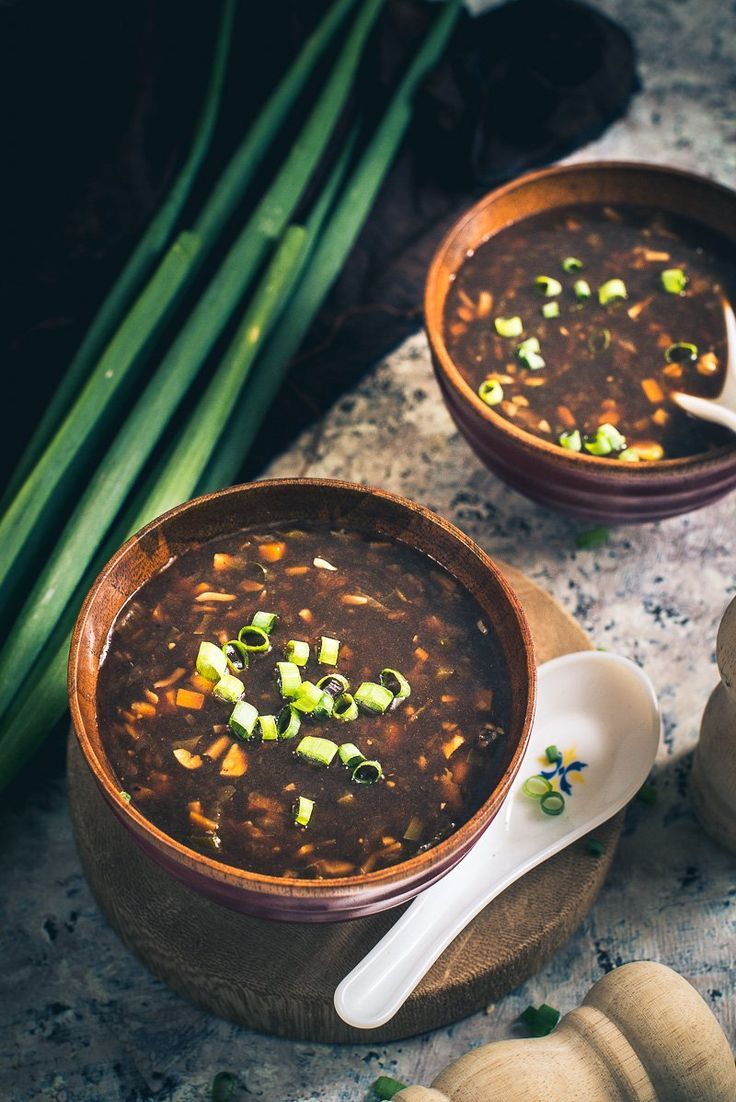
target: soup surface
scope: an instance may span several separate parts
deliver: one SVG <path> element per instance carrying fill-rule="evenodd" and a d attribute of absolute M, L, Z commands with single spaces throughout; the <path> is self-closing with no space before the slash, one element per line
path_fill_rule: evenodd
<path fill-rule="evenodd" d="M 445 307 L 445 337 L 450 355 L 474 390 L 497 412 L 528 432 L 572 450 L 632 462 L 681 457 L 700 453 L 729 440 L 727 432 L 684 415 L 669 397 L 673 389 L 711 398 L 721 391 L 727 351 L 724 299 L 733 301 L 736 284 L 735 252 L 699 225 L 642 207 L 623 205 L 618 207 L 576 206 L 537 215 L 504 229 L 466 258 L 453 282 Z"/>
<path fill-rule="evenodd" d="M 178 558 L 132 596 L 113 625 L 99 679 L 97 709 L 103 744 L 127 798 L 154 824 L 180 842 L 231 865 L 266 874 L 304 878 L 330 878 L 374 871 L 400 862 L 441 841 L 472 816 L 496 785 L 505 759 L 504 737 L 510 716 L 508 673 L 498 639 L 474 598 L 436 563 L 401 543 L 372 540 L 359 534 L 318 529 L 238 533 L 195 548 Z M 217 676 L 208 666 L 260 610 L 266 629 L 242 632 L 243 644 L 270 648 L 248 652 L 248 669 L 241 671 L 242 651 L 228 649 L 233 664 L 221 678 L 230 700 L 218 699 Z M 323 681 L 318 693 L 300 688 L 338 673 L 350 683 Z M 275 664 L 291 659 L 278 684 Z M 318 699 L 316 712 L 298 711 L 301 694 L 305 708 Z"/>

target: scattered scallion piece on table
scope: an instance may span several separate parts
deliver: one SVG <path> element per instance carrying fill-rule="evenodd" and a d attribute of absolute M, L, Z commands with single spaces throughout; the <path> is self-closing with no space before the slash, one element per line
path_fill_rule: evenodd
<path fill-rule="evenodd" d="M 523 794 L 532 799 L 539 800 L 546 794 L 552 791 L 552 786 L 549 780 L 540 774 L 530 776 L 524 782 L 522 788 Z"/>
<path fill-rule="evenodd" d="M 511 338 L 519 336 L 523 333 L 523 325 L 521 317 L 517 316 L 510 316 L 508 317 L 496 317 L 494 320 L 494 326 L 498 334 L 502 337 L 507 338 Z"/>
<path fill-rule="evenodd" d="M 306 666 L 309 659 L 310 651 L 310 647 L 308 642 L 301 640 L 289 640 L 285 645 L 284 650 L 284 654 L 287 661 L 299 667 Z"/>
<path fill-rule="evenodd" d="M 320 647 L 318 655 L 318 662 L 323 665 L 336 666 L 338 661 L 340 646 L 340 640 L 326 636 L 322 636 L 320 640 Z"/>
<path fill-rule="evenodd" d="M 294 807 L 294 820 L 295 824 L 302 827 L 306 827 L 310 822 L 315 806 L 314 801 L 306 797 L 299 796 Z"/>
<path fill-rule="evenodd" d="M 604 848 L 603 843 L 599 840 L 594 838 L 588 839 L 586 846 L 587 851 L 591 856 L 598 857 L 602 856 L 604 852 Z"/>
<path fill-rule="evenodd" d="M 365 756 L 361 752 L 358 747 L 351 743 L 344 743 L 339 746 L 339 757 L 342 764 L 349 768 L 353 769 L 361 762 L 365 760 Z"/>
<path fill-rule="evenodd" d="M 232 731 L 239 737 L 243 739 L 249 739 L 253 736 L 256 726 L 258 718 L 258 710 L 251 704 L 244 700 L 239 700 L 236 704 L 229 718 L 229 725 Z"/>
<path fill-rule="evenodd" d="M 380 780 L 383 776 L 383 771 L 380 762 L 373 760 L 363 760 L 352 771 L 352 780 L 359 784 L 373 784 Z"/>
<path fill-rule="evenodd" d="M 380 685 L 392 692 L 393 698 L 390 707 L 393 708 L 403 701 L 409 698 L 411 694 L 411 687 L 408 681 L 400 671 L 392 668 L 384 668 L 380 673 L 379 677 Z"/>
<path fill-rule="evenodd" d="M 540 294 L 546 297 L 557 297 L 563 292 L 562 284 L 556 278 L 544 275 L 539 275 L 534 280 L 534 288 Z"/>
<path fill-rule="evenodd" d="M 296 747 L 295 753 L 303 759 L 313 764 L 328 767 L 338 752 L 338 745 L 331 740 L 316 736 L 304 736 Z"/>
<path fill-rule="evenodd" d="M 590 298 L 592 294 L 591 288 L 588 282 L 583 279 L 579 279 L 574 282 L 573 289 L 576 298 L 580 301 L 584 301 Z"/>
<path fill-rule="evenodd" d="M 478 389 L 478 395 L 485 404 L 492 407 L 501 403 L 504 397 L 504 392 L 501 383 L 496 379 L 486 379 L 480 385 Z"/>
<path fill-rule="evenodd" d="M 295 737 L 299 732 L 301 725 L 301 720 L 298 712 L 288 704 L 279 712 L 277 723 L 278 736 L 280 740 L 288 740 Z"/>
<path fill-rule="evenodd" d="M 406 1088 L 407 1085 L 389 1076 L 380 1076 L 373 1083 L 371 1089 L 374 1095 L 383 1102 L 389 1102 L 400 1091 Z"/>
<path fill-rule="evenodd" d="M 557 1026 L 561 1017 L 560 1011 L 544 1003 L 537 1008 L 530 1005 L 519 1016 L 518 1020 L 526 1026 L 533 1037 L 541 1037 L 549 1035 Z"/>
<path fill-rule="evenodd" d="M 304 714 L 312 714 L 319 706 L 322 700 L 323 690 L 319 689 L 315 684 L 309 681 L 303 681 L 292 699 L 292 706 Z"/>
<path fill-rule="evenodd" d="M 245 690 L 243 682 L 238 678 L 228 673 L 224 673 L 219 679 L 212 690 L 213 696 L 220 700 L 233 703 L 239 700 L 242 696 Z"/>
<path fill-rule="evenodd" d="M 583 262 L 579 259 L 575 257 L 567 257 L 562 260 L 562 269 L 569 274 L 578 272 L 583 269 Z"/>
<path fill-rule="evenodd" d="M 349 693 L 345 692 L 336 698 L 333 710 L 333 718 L 342 722 L 350 722 L 356 720 L 359 715 L 359 710 L 353 696 Z"/>
<path fill-rule="evenodd" d="M 263 742 L 273 741 L 277 741 L 279 737 L 277 719 L 273 714 L 263 714 L 258 716 L 258 724 Z"/>
<path fill-rule="evenodd" d="M 569 431 L 565 431 L 560 434 L 558 438 L 558 442 L 560 446 L 568 450 L 580 452 L 582 448 L 582 438 L 578 429 Z"/>
<path fill-rule="evenodd" d="M 228 668 L 236 675 L 248 669 L 249 663 L 248 651 L 240 640 L 235 639 L 229 641 L 222 645 L 221 649 L 226 659 Z"/>
<path fill-rule="evenodd" d="M 540 801 L 540 807 L 543 813 L 550 816 L 556 816 L 563 813 L 565 806 L 565 800 L 563 795 L 557 791 L 550 791 L 541 796 Z"/>
<path fill-rule="evenodd" d="M 295 697 L 302 683 L 301 674 L 299 668 L 294 662 L 288 661 L 281 661 L 276 664 L 276 674 L 277 682 L 281 696 L 285 699 L 289 700 Z"/>
<path fill-rule="evenodd" d="M 610 536 L 610 530 L 603 526 L 598 526 L 578 533 L 575 542 L 577 548 L 583 550 L 591 550 L 599 547 L 607 543 Z"/>
<path fill-rule="evenodd" d="M 560 313 L 559 301 L 553 300 L 542 304 L 541 309 L 542 316 L 547 319 L 553 319 L 559 317 Z"/>
<path fill-rule="evenodd" d="M 556 745 L 550 745 L 545 749 L 545 754 L 549 763 L 555 763 L 561 760 L 562 754 Z"/>
<path fill-rule="evenodd" d="M 207 680 L 216 682 L 228 671 L 228 660 L 220 647 L 208 641 L 204 641 L 200 643 L 196 661 L 196 668 L 198 673 Z"/>
<path fill-rule="evenodd" d="M 215 1075 L 212 1083 L 211 1092 L 211 1102 L 230 1102 L 234 1095 L 237 1085 L 236 1077 L 231 1073 L 227 1071 L 221 1071 Z"/>
<path fill-rule="evenodd" d="M 251 623 L 252 626 L 260 629 L 269 634 L 273 631 L 278 621 L 277 614 L 265 611 L 259 610 L 254 613 Z"/>
<path fill-rule="evenodd" d="M 662 287 L 667 293 L 677 295 L 683 294 L 687 287 L 689 282 L 687 275 L 682 269 L 677 268 L 663 270 L 660 274 L 660 279 Z"/>
<path fill-rule="evenodd" d="M 546 366 L 545 361 L 540 353 L 540 344 L 538 338 L 534 337 L 530 337 L 517 346 L 517 357 L 525 366 L 531 370 L 538 370 Z"/>
<path fill-rule="evenodd" d="M 654 785 L 647 782 L 638 790 L 636 797 L 639 801 L 649 805 L 654 805 L 657 801 L 657 791 Z"/>
<path fill-rule="evenodd" d="M 628 298 L 626 286 L 623 280 L 619 278 L 613 278 L 604 282 L 598 289 L 598 300 L 601 305 L 609 305 Z"/>
<path fill-rule="evenodd" d="M 389 689 L 382 685 L 374 682 L 362 682 L 354 694 L 354 699 L 358 706 L 367 712 L 375 714 L 382 714 L 392 705 L 394 695 Z"/>
<path fill-rule="evenodd" d="M 668 363 L 693 363 L 697 361 L 698 357 L 698 350 L 696 345 L 688 342 L 678 341 L 669 346 L 665 352 L 665 358 Z"/>

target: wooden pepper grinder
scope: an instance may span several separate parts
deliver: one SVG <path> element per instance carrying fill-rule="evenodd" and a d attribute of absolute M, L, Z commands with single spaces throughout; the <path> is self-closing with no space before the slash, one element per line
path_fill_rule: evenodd
<path fill-rule="evenodd" d="M 694 809 L 702 826 L 716 840 L 736 854 L 736 795 L 733 788 L 736 783 L 736 598 L 726 610 L 718 632 L 716 654 L 721 681 L 710 696 L 703 715 L 699 742 L 694 753 L 692 779 L 692 797 Z"/>
<path fill-rule="evenodd" d="M 593 986 L 580 1007 L 567 1014 L 554 1032 L 545 1038 L 496 1042 L 467 1053 L 442 1071 L 431 1088 L 411 1085 L 394 1095 L 395 1102 L 733 1102 L 736 1098 L 736 1066 L 725 1036 L 705 1002 L 686 980 L 665 966 L 647 961 L 624 965 L 607 974 Z"/>

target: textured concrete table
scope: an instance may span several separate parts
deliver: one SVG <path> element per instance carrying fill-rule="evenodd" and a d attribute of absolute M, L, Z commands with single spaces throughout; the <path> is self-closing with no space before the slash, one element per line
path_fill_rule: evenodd
<path fill-rule="evenodd" d="M 694 982 L 736 1044 L 736 864 L 701 833 L 692 815 L 688 792 L 690 754 L 708 693 L 716 681 L 713 650 L 718 621 L 734 591 L 735 498 L 681 519 L 616 531 L 596 550 L 576 550 L 576 524 L 542 510 L 502 486 L 476 462 L 454 431 L 435 390 L 423 337 L 417 335 L 401 348 L 266 473 L 327 475 L 371 483 L 404 493 L 452 519 L 489 551 L 515 564 L 552 592 L 589 632 L 594 642 L 630 655 L 642 664 L 658 687 L 666 731 L 657 767 L 658 804 L 634 804 L 610 880 L 583 926 L 544 971 L 493 1009 L 443 1031 L 383 1048 L 332 1048 L 290 1043 L 247 1033 L 195 1010 L 162 987 L 126 952 L 100 916 L 80 873 L 61 784 L 21 810 L 2 813 L 0 932 L 0 1098 L 21 1102 L 47 1099 L 56 1102 L 205 1102 L 213 1073 L 230 1068 L 241 1080 L 241 1097 L 279 1102 L 359 1100 L 382 1070 L 410 1081 L 428 1082 L 440 1067 L 469 1047 L 507 1035 L 514 1019 L 527 1003 L 548 1000 L 563 1010 L 571 1008 L 600 974 L 623 961 L 650 957 L 674 966 Z M 625 24 L 638 41 L 645 87 L 627 119 L 579 156 L 656 160 L 703 171 L 729 184 L 736 178 L 733 85 L 736 15 L 732 7 L 706 0 L 662 4 L 655 0 L 609 0 L 600 5 Z"/>

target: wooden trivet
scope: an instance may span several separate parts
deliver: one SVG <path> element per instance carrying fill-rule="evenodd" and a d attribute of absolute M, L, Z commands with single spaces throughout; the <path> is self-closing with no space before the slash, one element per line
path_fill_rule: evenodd
<path fill-rule="evenodd" d="M 158 978 L 205 1010 L 248 1027 L 286 1037 L 317 1042 L 373 1042 L 394 1040 L 446 1025 L 475 1012 L 509 992 L 542 967 L 584 918 L 606 878 L 621 832 L 623 812 L 594 833 L 604 846 L 600 858 L 588 854 L 584 839 L 523 878 L 492 902 L 444 953 L 393 1020 L 377 1030 L 359 1031 L 345 1025 L 336 1015 L 332 1003 L 335 986 L 400 915 L 401 908 L 339 924 L 289 924 L 270 922 L 236 914 L 199 896 L 172 879 L 143 854 L 106 805 L 71 734 L 69 744 L 69 794 L 78 847 L 86 875 L 97 902 L 122 940 Z M 540 662 L 569 652 L 591 648 L 586 634 L 552 597 L 514 568 L 503 567 L 528 616 Z"/>

